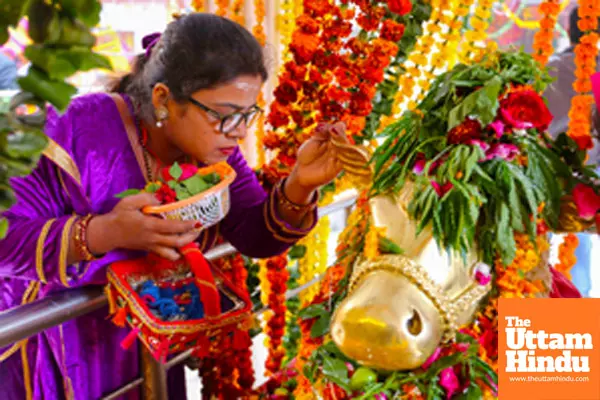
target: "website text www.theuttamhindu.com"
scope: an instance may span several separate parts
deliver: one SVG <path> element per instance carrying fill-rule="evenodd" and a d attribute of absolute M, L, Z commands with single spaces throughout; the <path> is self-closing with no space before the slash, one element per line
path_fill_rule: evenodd
<path fill-rule="evenodd" d="M 531 376 L 511 377 L 509 378 L 510 382 L 588 382 L 590 377 L 585 376 L 581 377 L 567 376 L 533 376 L 529 375 Z"/>

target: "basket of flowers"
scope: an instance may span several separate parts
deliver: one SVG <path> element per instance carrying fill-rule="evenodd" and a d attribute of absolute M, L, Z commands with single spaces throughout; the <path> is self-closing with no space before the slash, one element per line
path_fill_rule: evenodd
<path fill-rule="evenodd" d="M 138 338 L 158 361 L 165 362 L 170 355 L 194 348 L 196 356 L 201 357 L 211 353 L 217 340 L 225 335 L 230 336 L 234 347 L 245 348 L 248 335 L 239 334 L 250 327 L 252 303 L 248 294 L 234 285 L 205 259 L 197 243 L 191 243 L 179 249 L 182 256 L 179 261 L 171 261 L 152 254 L 137 259 L 120 261 L 111 265 L 108 270 L 108 283 L 106 290 L 113 322 L 120 327 L 130 326 L 131 330 L 120 345 L 128 349 Z M 175 164 L 161 171 L 164 182 L 149 183 L 143 191 L 155 194 L 162 204 L 155 207 L 147 207 L 144 212 L 168 219 L 197 220 L 203 224 L 202 229 L 212 226 L 224 218 L 229 209 L 229 185 L 235 177 L 235 173 L 227 164 L 219 164 L 204 168 Z M 140 192 L 139 190 L 128 190 L 117 197 L 123 197 Z"/>
<path fill-rule="evenodd" d="M 200 222 L 203 229 L 213 226 L 225 217 L 229 210 L 230 206 L 229 186 L 235 179 L 236 173 L 227 163 L 223 162 L 205 167 L 199 168 L 192 164 L 181 164 L 175 163 L 171 166 L 161 170 L 162 181 L 148 183 L 143 190 L 144 192 L 153 193 L 162 204 L 158 206 L 147 206 L 143 211 L 148 214 L 156 215 L 166 219 L 185 220 L 194 220 Z M 136 194 L 141 191 L 133 189 L 123 192 L 116 196 L 121 198 L 130 195 Z"/>

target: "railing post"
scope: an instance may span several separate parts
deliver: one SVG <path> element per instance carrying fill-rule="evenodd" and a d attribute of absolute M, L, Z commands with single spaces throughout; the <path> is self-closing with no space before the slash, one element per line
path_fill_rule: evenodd
<path fill-rule="evenodd" d="M 144 345 L 140 343 L 140 349 L 141 369 L 143 381 L 142 388 L 144 400 L 168 400 L 167 370 L 162 364 L 155 360 L 153 356 Z"/>

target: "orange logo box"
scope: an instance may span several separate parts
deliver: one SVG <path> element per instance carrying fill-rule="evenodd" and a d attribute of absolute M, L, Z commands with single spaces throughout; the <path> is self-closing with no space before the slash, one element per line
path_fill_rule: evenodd
<path fill-rule="evenodd" d="M 499 400 L 600 400 L 600 299 L 536 299 L 500 298 L 499 303 L 499 324 L 498 328 L 499 340 Z"/>

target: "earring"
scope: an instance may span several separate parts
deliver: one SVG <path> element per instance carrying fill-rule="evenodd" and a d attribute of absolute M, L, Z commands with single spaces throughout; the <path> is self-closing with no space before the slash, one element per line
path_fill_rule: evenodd
<path fill-rule="evenodd" d="M 156 126 L 160 128 L 164 125 L 163 121 L 165 121 L 168 117 L 168 112 L 166 108 L 162 107 L 157 110 L 156 111 L 156 120 L 157 118 Z"/>

